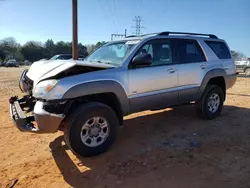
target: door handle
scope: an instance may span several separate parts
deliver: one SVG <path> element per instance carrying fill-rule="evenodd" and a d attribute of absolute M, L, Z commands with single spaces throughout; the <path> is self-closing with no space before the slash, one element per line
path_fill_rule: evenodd
<path fill-rule="evenodd" d="M 207 66 L 208 65 L 202 64 L 200 65 L 201 69 L 205 69 Z"/>
<path fill-rule="evenodd" d="M 170 68 L 166 70 L 168 71 L 167 72 L 171 74 L 172 73 L 176 72 L 178 70 L 174 68 Z"/>

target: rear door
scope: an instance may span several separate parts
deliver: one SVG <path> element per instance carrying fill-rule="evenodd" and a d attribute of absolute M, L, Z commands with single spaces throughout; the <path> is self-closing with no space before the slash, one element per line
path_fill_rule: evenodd
<path fill-rule="evenodd" d="M 195 95 L 197 92 L 199 88 L 203 78 L 206 72 L 207 65 L 205 56 L 199 44 L 196 40 L 188 39 L 177 39 L 176 41 L 176 45 L 178 57 L 179 71 L 178 80 L 179 96 L 179 100 L 178 98 L 179 103 L 183 103 L 191 101 L 195 99 Z"/>

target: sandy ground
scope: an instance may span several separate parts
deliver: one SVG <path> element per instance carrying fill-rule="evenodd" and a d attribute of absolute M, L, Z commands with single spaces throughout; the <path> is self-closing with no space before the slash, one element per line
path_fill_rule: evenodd
<path fill-rule="evenodd" d="M 125 122 L 125 127 L 121 129 L 117 142 L 107 153 L 91 158 L 77 158 L 67 147 L 63 141 L 62 133 L 39 135 L 19 132 L 10 121 L 8 99 L 12 95 L 21 95 L 18 86 L 18 78 L 23 68 L 0 68 L 0 176 L 0 187 L 10 187 L 15 183 L 14 187 L 22 188 L 31 187 L 61 187 L 100 187 L 107 188 L 118 187 L 143 188 L 152 187 L 177 188 L 181 187 L 190 188 L 246 188 L 250 186 L 250 79 L 242 77 L 238 78 L 236 85 L 228 91 L 224 109 L 221 117 L 211 121 L 200 120 L 197 116 L 193 106 L 185 106 L 152 112 L 148 111 L 127 116 Z"/>

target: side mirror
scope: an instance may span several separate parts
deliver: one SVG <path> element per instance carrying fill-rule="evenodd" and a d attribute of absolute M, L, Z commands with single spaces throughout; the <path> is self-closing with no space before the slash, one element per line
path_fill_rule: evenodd
<path fill-rule="evenodd" d="M 142 53 L 137 55 L 133 58 L 132 63 L 133 67 L 148 66 L 152 64 L 152 56 L 150 54 L 146 53 Z"/>

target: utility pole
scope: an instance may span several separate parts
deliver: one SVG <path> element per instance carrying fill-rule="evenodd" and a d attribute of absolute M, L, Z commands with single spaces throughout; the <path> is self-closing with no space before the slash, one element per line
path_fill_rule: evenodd
<path fill-rule="evenodd" d="M 125 29 L 125 33 L 123 34 L 111 34 L 111 42 L 114 38 L 115 37 L 126 37 L 127 35 L 127 29 Z"/>
<path fill-rule="evenodd" d="M 73 34 L 72 39 L 73 37 L 72 42 L 72 56 L 73 60 L 77 60 L 78 58 L 78 31 L 77 14 L 77 0 L 72 0 L 72 36 Z"/>
<path fill-rule="evenodd" d="M 138 36 L 142 34 L 141 32 L 141 28 L 145 28 L 142 26 L 141 27 L 142 17 L 140 16 L 135 16 L 135 20 L 132 21 L 135 21 L 135 26 L 132 27 L 136 29 L 135 34 L 136 35 Z"/>

